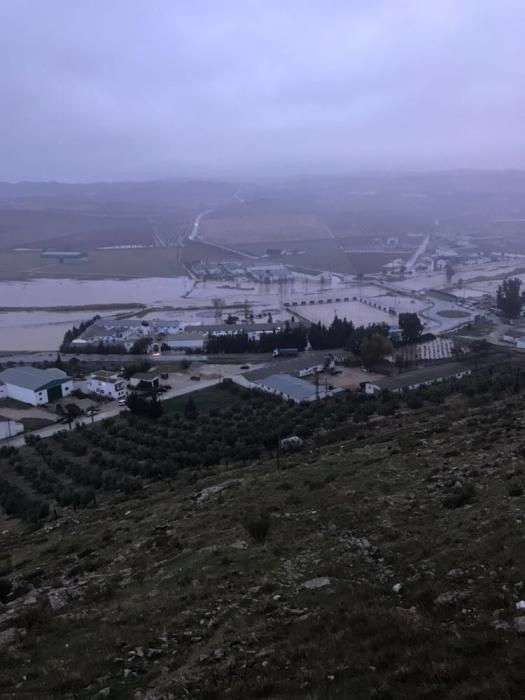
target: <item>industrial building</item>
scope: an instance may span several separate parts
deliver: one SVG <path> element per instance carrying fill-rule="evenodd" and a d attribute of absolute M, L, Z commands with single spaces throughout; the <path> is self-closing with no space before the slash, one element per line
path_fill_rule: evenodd
<path fill-rule="evenodd" d="M 11 398 L 32 405 L 42 405 L 69 396 L 73 389 L 73 380 L 61 370 L 55 368 L 43 369 L 25 367 L 8 368 L 0 373 L 0 398 Z"/>
<path fill-rule="evenodd" d="M 460 378 L 471 373 L 471 367 L 462 363 L 448 363 L 431 367 L 423 368 L 408 372 L 399 375 L 387 377 L 365 383 L 364 387 L 365 393 L 373 395 L 382 391 L 387 390 L 395 393 L 400 392 L 405 389 L 412 390 L 424 385 L 430 385 L 430 384 L 452 378 Z"/>

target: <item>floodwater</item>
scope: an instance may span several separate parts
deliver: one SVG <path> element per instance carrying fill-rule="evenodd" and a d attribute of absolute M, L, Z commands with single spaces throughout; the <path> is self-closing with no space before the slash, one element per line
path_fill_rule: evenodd
<path fill-rule="evenodd" d="M 63 339 L 65 332 L 74 326 L 78 326 L 81 321 L 91 318 L 98 312 L 89 309 L 76 312 L 51 312 L 45 311 L 0 313 L 0 351 L 30 351 L 57 350 Z M 119 313 L 118 308 L 113 313 Z"/>
<path fill-rule="evenodd" d="M 124 309 L 101 311 L 89 307 L 101 304 L 113 304 L 140 303 L 149 307 L 162 306 L 184 307 L 202 322 L 209 322 L 214 315 L 194 308 L 210 305 L 213 298 L 218 297 L 227 305 L 248 303 L 254 313 L 266 313 L 280 307 L 283 300 L 305 297 L 319 292 L 322 287 L 334 288 L 341 284 L 339 278 L 325 275 L 323 279 L 310 278 L 297 274 L 293 280 L 281 285 L 277 283 L 263 284 L 247 281 L 227 285 L 223 282 L 212 282 L 196 283 L 188 277 L 121 280 L 106 279 L 100 280 L 40 279 L 26 281 L 0 281 L 0 351 L 57 350 L 66 330 L 97 313 L 103 316 L 113 315 Z M 188 316 L 179 310 L 151 311 L 146 317 L 180 318 Z M 58 312 L 52 309 L 58 306 L 83 306 L 82 310 Z M 2 307 L 20 308 L 20 311 L 1 312 Z M 24 308 L 43 309 L 24 312 Z"/>

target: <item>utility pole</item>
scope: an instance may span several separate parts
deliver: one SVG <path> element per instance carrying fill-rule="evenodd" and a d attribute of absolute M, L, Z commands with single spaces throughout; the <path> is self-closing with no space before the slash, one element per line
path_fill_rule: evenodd
<path fill-rule="evenodd" d="M 280 432 L 279 430 L 277 438 L 276 455 L 277 467 L 277 471 L 280 471 L 280 444 L 281 440 L 280 436 Z"/>

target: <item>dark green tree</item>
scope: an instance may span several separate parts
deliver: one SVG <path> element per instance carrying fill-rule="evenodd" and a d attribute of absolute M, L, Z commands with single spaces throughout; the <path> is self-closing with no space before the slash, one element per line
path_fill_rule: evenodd
<path fill-rule="evenodd" d="M 184 416 L 189 420 L 195 420 L 198 416 L 198 410 L 194 402 L 192 397 L 190 396 L 187 401 L 184 408 Z"/>
<path fill-rule="evenodd" d="M 505 316 L 512 318 L 516 318 L 520 316 L 523 302 L 523 298 L 520 293 L 521 281 L 519 278 L 512 278 L 503 281 L 501 285 L 498 288 L 496 298 L 497 306 Z"/>
<path fill-rule="evenodd" d="M 423 331 L 423 325 L 417 313 L 408 312 L 404 313 L 400 313 L 398 317 L 398 324 L 401 329 L 403 340 L 407 342 L 416 342 L 420 338 Z"/>
<path fill-rule="evenodd" d="M 370 368 L 382 360 L 388 355 L 392 353 L 393 349 L 391 341 L 383 335 L 375 333 L 364 338 L 361 344 L 360 351 L 363 364 L 365 367 Z"/>

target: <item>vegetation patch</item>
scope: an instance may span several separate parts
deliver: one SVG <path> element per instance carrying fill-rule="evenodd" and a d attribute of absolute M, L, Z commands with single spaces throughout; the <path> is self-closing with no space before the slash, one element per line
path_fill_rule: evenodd
<path fill-rule="evenodd" d="M 470 316 L 469 313 L 461 310 L 453 309 L 445 309 L 437 312 L 437 315 L 442 317 L 449 318 L 465 318 Z"/>

